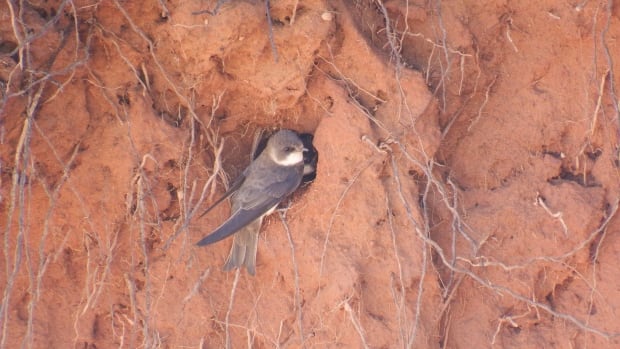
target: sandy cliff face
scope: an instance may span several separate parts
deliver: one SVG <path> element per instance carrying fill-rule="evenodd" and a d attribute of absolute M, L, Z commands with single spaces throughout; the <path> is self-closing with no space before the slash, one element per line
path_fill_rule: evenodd
<path fill-rule="evenodd" d="M 0 107 L 1 255 L 0 347 L 67 348 L 218 348 L 222 347 L 291 348 L 618 348 L 620 281 L 616 268 L 620 252 L 618 208 L 619 185 L 618 38 L 620 31 L 620 7 L 603 2 L 457 2 L 271 0 L 271 34 L 264 1 L 229 1 L 214 14 L 192 12 L 215 8 L 216 1 L 3 2 L 0 6 L 0 75 L 3 102 Z M 284 203 L 289 208 L 266 219 L 260 236 L 256 275 L 221 271 L 231 240 L 199 249 L 193 244 L 220 224 L 230 212 L 227 204 L 198 219 L 197 214 L 224 192 L 225 184 L 246 166 L 255 129 L 284 127 L 315 134 L 314 144 L 320 153 L 317 179 Z"/>

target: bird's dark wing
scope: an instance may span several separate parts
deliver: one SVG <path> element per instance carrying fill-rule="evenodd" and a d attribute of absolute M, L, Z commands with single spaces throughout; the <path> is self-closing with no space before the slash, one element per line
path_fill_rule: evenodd
<path fill-rule="evenodd" d="M 203 216 L 209 212 L 215 207 L 235 192 L 239 189 L 245 180 L 245 174 L 243 173 L 237 177 L 233 182 L 227 191 L 214 203 L 205 210 L 199 217 L 199 218 Z"/>
<path fill-rule="evenodd" d="M 243 184 L 243 186 L 235 195 L 232 199 L 233 203 L 232 208 L 233 212 L 227 220 L 210 234 L 198 242 L 197 245 L 201 246 L 217 242 L 233 234 L 263 215 L 273 208 L 285 197 L 291 193 L 298 187 L 302 177 L 303 165 L 296 168 L 290 168 L 273 174 L 267 181 L 263 178 L 259 180 L 251 178 L 247 178 Z"/>
<path fill-rule="evenodd" d="M 278 203 L 284 198 L 293 192 L 300 184 L 303 173 L 303 165 L 295 167 L 290 167 L 272 174 L 271 179 L 265 183 L 264 179 L 261 181 L 256 181 L 249 179 L 244 186 L 243 191 L 238 193 L 235 199 L 236 203 L 241 209 L 252 210 L 257 207 L 267 206 L 269 210 L 272 206 L 265 205 L 265 202 L 271 202 L 275 201 L 274 205 Z"/>
<path fill-rule="evenodd" d="M 268 211 L 278 204 L 281 198 L 271 197 L 267 200 L 264 200 L 258 205 L 250 209 L 239 208 L 221 225 L 213 232 L 198 242 L 197 245 L 202 246 L 217 242 L 235 233 L 266 213 Z"/>

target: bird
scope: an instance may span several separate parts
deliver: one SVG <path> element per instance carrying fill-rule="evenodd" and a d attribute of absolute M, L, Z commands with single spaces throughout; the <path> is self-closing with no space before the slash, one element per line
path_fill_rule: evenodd
<path fill-rule="evenodd" d="M 300 186 L 305 186 L 314 181 L 316 177 L 316 169 L 318 161 L 318 152 L 313 143 L 314 136 L 310 133 L 301 133 L 297 132 L 298 137 L 301 139 L 305 149 L 303 153 L 304 159 L 304 168 L 302 181 Z M 263 129 L 258 129 L 255 134 L 251 154 L 251 160 L 256 159 L 264 149 L 269 138 L 276 131 L 272 131 Z"/>
<path fill-rule="evenodd" d="M 198 247 L 214 243 L 234 234 L 233 242 L 230 253 L 222 269 L 226 271 L 244 266 L 250 275 L 255 275 L 255 270 L 258 236 L 259 231 L 264 217 L 273 212 L 279 203 L 298 188 L 304 175 L 304 144 L 296 132 L 286 129 L 282 129 L 273 134 L 268 140 L 263 150 L 259 154 L 233 183 L 228 191 L 200 216 L 204 215 L 228 197 L 231 197 L 231 216 L 212 232 L 197 243 Z"/>

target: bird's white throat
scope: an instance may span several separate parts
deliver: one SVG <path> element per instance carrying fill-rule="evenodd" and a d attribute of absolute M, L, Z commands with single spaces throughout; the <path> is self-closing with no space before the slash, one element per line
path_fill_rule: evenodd
<path fill-rule="evenodd" d="M 299 151 L 288 154 L 283 158 L 278 158 L 274 153 L 270 154 L 273 161 L 282 166 L 291 166 L 296 165 L 302 162 L 303 162 L 303 152 Z"/>

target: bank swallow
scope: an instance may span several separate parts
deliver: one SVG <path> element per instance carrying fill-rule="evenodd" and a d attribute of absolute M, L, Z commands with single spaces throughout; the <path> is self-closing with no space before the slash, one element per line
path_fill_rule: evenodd
<path fill-rule="evenodd" d="M 233 244 L 227 260 L 224 266 L 224 270 L 230 270 L 244 265 L 250 275 L 255 275 L 255 267 L 258 237 L 263 218 L 272 212 L 280 202 L 298 188 L 302 180 L 304 168 L 304 146 L 302 140 L 295 132 L 288 130 L 280 130 L 269 138 L 264 149 L 250 164 L 232 184 L 229 190 L 209 208 L 202 215 L 231 195 L 231 216 L 210 234 L 196 244 L 200 246 L 214 243 L 234 234 Z"/>
<path fill-rule="evenodd" d="M 313 143 L 313 135 L 309 133 L 296 133 L 301 140 L 305 149 L 303 154 L 304 158 L 304 164 L 303 177 L 301 182 L 301 186 L 304 186 L 312 182 L 316 177 L 316 169 L 318 161 L 318 152 Z M 255 160 L 264 149 L 270 136 L 275 132 L 263 129 L 259 129 L 255 135 L 251 155 L 251 160 Z"/>

